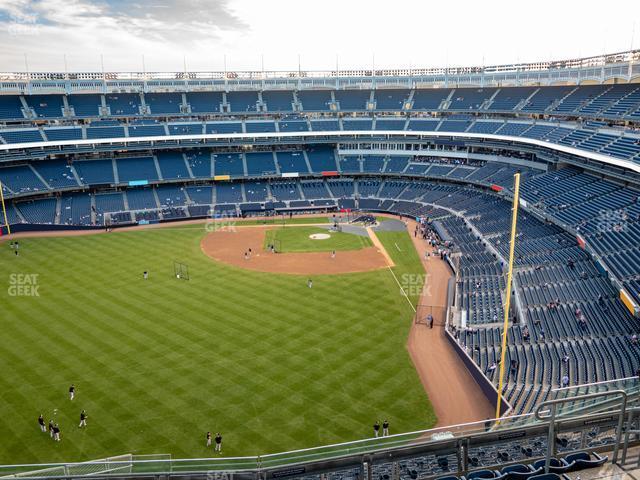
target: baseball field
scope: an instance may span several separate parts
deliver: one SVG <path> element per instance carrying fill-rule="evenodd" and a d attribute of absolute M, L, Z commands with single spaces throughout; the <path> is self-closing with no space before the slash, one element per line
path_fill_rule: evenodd
<path fill-rule="evenodd" d="M 214 234 L 201 225 L 180 225 L 170 228 L 143 229 L 95 235 L 21 239 L 18 257 L 6 242 L 0 244 L 0 267 L 6 286 L 1 290 L 0 395 L 0 464 L 86 460 L 127 453 L 168 453 L 176 457 L 206 457 L 214 454 L 205 444 L 206 431 L 223 434 L 223 456 L 264 454 L 371 437 L 373 422 L 389 419 L 392 433 L 429 428 L 437 421 L 405 346 L 414 313 L 388 267 L 341 274 L 313 273 L 313 289 L 307 286 L 308 275 L 257 271 L 217 260 L 203 250 L 204 240 Z M 420 261 L 407 232 L 377 232 L 393 261 L 396 278 L 424 273 Z M 284 235 L 282 242 L 300 252 L 319 252 L 308 233 L 318 227 L 290 227 L 272 235 Z M 344 233 L 335 261 L 340 264 L 342 256 L 372 249 L 369 239 Z M 38 429 L 38 414 L 61 425 L 61 441 L 56 443 Z M 190 280 L 175 278 L 174 260 L 188 265 Z M 88 413 L 88 427 L 78 428 L 80 410 Z M 261 244 L 254 248 L 254 255 L 268 256 Z M 76 399 L 69 400 L 68 387 L 76 385 Z M 238 259 L 245 246 L 237 243 Z"/>

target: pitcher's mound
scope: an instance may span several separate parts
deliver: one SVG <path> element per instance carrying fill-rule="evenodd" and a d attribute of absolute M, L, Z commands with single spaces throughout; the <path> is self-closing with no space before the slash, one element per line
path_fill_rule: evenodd
<path fill-rule="evenodd" d="M 266 230 L 274 227 L 239 227 L 232 231 L 218 231 L 210 233 L 204 237 L 201 243 L 201 247 L 204 253 L 215 260 L 242 268 L 263 272 L 297 274 L 303 275 L 316 274 L 337 274 L 369 271 L 384 268 L 388 265 L 385 257 L 377 247 L 369 247 L 351 251 L 337 251 L 335 258 L 328 252 L 290 253 L 272 253 L 264 250 L 265 234 Z M 251 249 L 251 255 L 246 260 L 244 254 Z M 329 236 L 329 234 L 316 234 Z"/>

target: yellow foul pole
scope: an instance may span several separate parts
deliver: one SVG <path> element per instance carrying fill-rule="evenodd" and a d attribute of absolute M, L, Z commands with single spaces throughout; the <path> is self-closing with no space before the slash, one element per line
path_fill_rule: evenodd
<path fill-rule="evenodd" d="M 11 232 L 11 231 L 7 216 L 4 198 L 2 182 L 0 180 L 0 202 L 1 202 L 4 219 L 4 224 L 5 224 L 7 228 L 7 232 L 10 236 Z"/>
<path fill-rule="evenodd" d="M 512 221 L 510 241 L 510 250 L 505 299 L 503 332 L 502 339 L 500 368 L 498 394 L 496 406 L 496 419 L 500 419 L 501 409 L 501 399 L 503 387 L 503 383 L 505 368 L 505 363 L 509 320 L 509 316 L 513 267 L 515 246 L 516 232 L 519 203 L 519 196 L 520 174 L 516 173 L 514 176 L 514 194 L 512 212 Z"/>

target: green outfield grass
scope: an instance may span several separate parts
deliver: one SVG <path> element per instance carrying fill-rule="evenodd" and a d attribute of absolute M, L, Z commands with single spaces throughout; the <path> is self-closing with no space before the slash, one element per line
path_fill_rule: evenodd
<path fill-rule="evenodd" d="M 373 245 L 369 238 L 353 234 L 341 232 L 334 232 L 327 229 L 316 227 L 302 227 L 282 228 L 275 228 L 266 232 L 264 245 L 265 251 L 272 243 L 280 241 L 280 252 L 286 253 L 297 252 L 329 252 L 333 250 L 339 251 L 352 250 L 356 250 Z M 308 237 L 313 234 L 329 234 L 332 238 L 321 240 L 314 240 Z"/>
<path fill-rule="evenodd" d="M 206 430 L 224 434 L 224 456 L 262 454 L 370 437 L 374 420 L 390 418 L 392 433 L 432 427 L 436 420 L 405 347 L 413 312 L 388 269 L 337 276 L 314 276 L 313 290 L 306 287 L 306 277 L 245 271 L 211 261 L 199 249 L 205 228 L 152 229 L 78 237 L 21 239 L 21 255 L 16 258 L 6 243 L 0 245 L 0 268 L 5 283 L 1 291 L 0 400 L 0 463 L 79 461 L 126 453 L 169 453 L 176 457 L 212 456 L 204 446 Z M 405 272 L 421 273 L 421 266 L 407 234 L 379 233 L 395 262 L 398 279 Z M 36 420 L 39 412 L 61 424 L 63 442 L 55 443 L 38 430 Z M 15 274 L 35 274 L 39 296 L 11 296 L 19 291 L 11 284 L 28 282 Z M 189 264 L 191 281 L 176 280 L 173 275 L 173 260 Z M 87 430 L 77 428 L 81 408 L 89 414 Z M 77 398 L 71 403 L 66 392 L 71 383 L 77 384 Z M 148 282 L 141 279 L 144 269 L 151 273 Z"/>

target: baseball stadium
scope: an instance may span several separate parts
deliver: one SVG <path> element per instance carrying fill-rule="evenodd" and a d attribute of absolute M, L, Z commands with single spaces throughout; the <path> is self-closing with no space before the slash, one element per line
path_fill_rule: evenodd
<path fill-rule="evenodd" d="M 591 56 L 493 65 L 312 70 L 134 71 L 5 71 L 0 74 L 0 269 L 6 283 L 0 291 L 0 433 L 0 478 L 74 478 L 356 480 L 570 480 L 598 478 L 636 479 L 640 461 L 640 49 Z"/>

